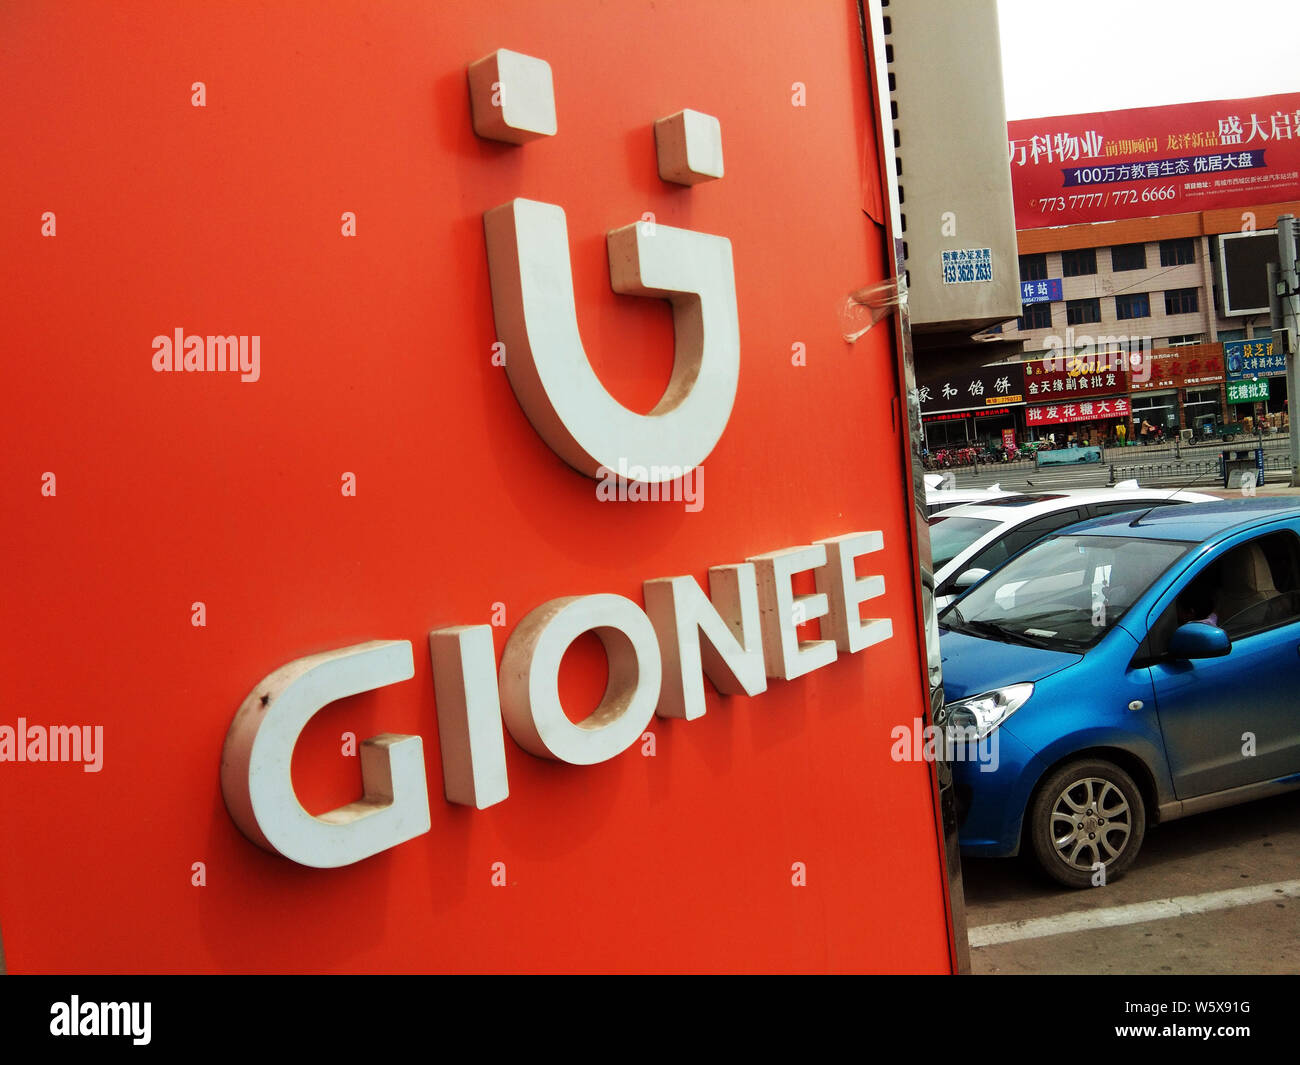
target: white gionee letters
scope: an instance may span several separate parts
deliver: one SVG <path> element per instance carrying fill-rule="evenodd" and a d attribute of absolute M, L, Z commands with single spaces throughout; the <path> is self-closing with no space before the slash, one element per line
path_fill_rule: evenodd
<path fill-rule="evenodd" d="M 857 579 L 855 568 L 856 558 L 883 550 L 883 536 L 880 531 L 847 534 L 817 541 L 827 552 L 827 563 L 815 570 L 816 588 L 828 598 L 828 613 L 821 627 L 823 635 L 832 636 L 839 653 L 855 653 L 892 636 L 892 620 L 886 619 L 861 620 L 859 604 L 884 595 L 885 590 L 884 577 L 876 574 Z"/>
<path fill-rule="evenodd" d="M 749 559 L 757 568 L 764 651 L 767 675 L 772 678 L 791 680 L 833 662 L 837 655 L 835 640 L 822 639 L 799 642 L 797 631 L 798 624 L 825 616 L 829 609 L 828 596 L 821 592 L 797 597 L 793 596 L 792 577 L 797 573 L 826 565 L 826 548 L 819 544 L 758 555 Z"/>
<path fill-rule="evenodd" d="M 884 549 L 881 532 L 857 532 L 708 569 L 709 597 L 691 576 L 644 581 L 645 610 L 620 595 L 600 594 L 554 599 L 530 611 L 512 632 L 497 668 L 490 625 L 452 626 L 428 633 L 446 800 L 483 809 L 509 797 L 503 724 L 520 747 L 535 755 L 579 766 L 610 760 L 640 741 L 655 716 L 693 720 L 705 715 L 705 675 L 720 693 L 756 695 L 766 690 L 768 677 L 794 678 L 833 662 L 839 649 L 850 654 L 892 637 L 890 619 L 860 620 L 858 605 L 884 593 L 882 576 L 855 577 L 855 559 Z M 230 815 L 249 840 L 305 866 L 334 867 L 357 862 L 428 831 L 431 824 L 420 737 L 383 734 L 361 746 L 364 798 L 318 817 L 307 814 L 293 791 L 290 769 L 294 745 L 313 714 L 332 701 L 413 677 L 412 645 L 405 641 L 376 641 L 299 659 L 272 673 L 245 699 L 229 729 L 221 765 L 222 788 Z M 609 681 L 599 706 L 579 724 L 569 720 L 559 699 L 558 678 L 563 656 L 576 639 L 589 631 L 601 640 L 608 662 Z M 805 570 L 814 572 L 818 593 L 795 597 L 792 578 Z M 815 618 L 827 638 L 799 642 L 796 626 Z"/>
<path fill-rule="evenodd" d="M 609 760 L 637 742 L 653 717 L 660 690 L 661 662 L 655 631 L 645 613 L 633 602 L 618 595 L 602 594 L 555 599 L 538 607 L 523 618 L 507 642 L 499 670 L 502 712 L 511 735 L 524 749 L 536 755 L 578 765 L 591 765 Z M 557 691 L 561 659 L 575 638 L 591 630 L 602 642 L 608 661 L 608 687 L 599 705 L 582 723 L 574 724 L 565 713 Z"/>
<path fill-rule="evenodd" d="M 767 688 L 762 648 L 758 593 L 754 565 L 746 563 L 709 569 L 710 600 L 693 578 L 682 576 L 644 582 L 646 611 L 657 633 L 663 670 L 657 714 L 661 717 L 694 720 L 706 712 L 703 675 L 707 675 L 719 693 L 757 695 Z"/>
<path fill-rule="evenodd" d="M 445 793 L 449 801 L 482 809 L 507 799 L 509 794 L 495 656 L 491 626 L 482 625 L 455 627 L 432 631 L 429 635 Z"/>
<path fill-rule="evenodd" d="M 588 477 L 600 478 L 602 470 L 641 467 L 649 482 L 670 479 L 660 471 L 688 472 L 707 458 L 725 429 L 735 398 L 739 372 L 739 332 L 731 244 L 727 238 L 659 225 L 647 237 L 638 222 L 607 233 L 611 283 L 615 292 L 670 300 L 673 307 L 675 346 L 673 373 L 664 395 L 647 415 L 629 410 L 611 396 L 592 369 L 579 335 L 565 215 L 560 206 L 518 198 L 484 213 L 484 222 L 496 331 L 510 354 L 505 366 L 512 389 L 534 429 L 565 462 Z"/>
<path fill-rule="evenodd" d="M 366 740 L 360 749 L 364 797 L 319 816 L 310 815 L 294 793 L 290 769 L 294 747 L 307 722 L 329 702 L 408 679 L 414 676 L 412 646 L 409 641 L 374 641 L 295 660 L 268 675 L 243 702 L 230 727 L 223 750 L 221 776 L 223 794 L 229 812 L 245 836 L 262 847 L 308 867 L 331 868 L 352 864 L 429 831 L 431 824 L 421 738 L 384 733 Z"/>

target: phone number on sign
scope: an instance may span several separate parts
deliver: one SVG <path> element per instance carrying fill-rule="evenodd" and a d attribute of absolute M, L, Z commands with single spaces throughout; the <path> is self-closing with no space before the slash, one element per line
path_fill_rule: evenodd
<path fill-rule="evenodd" d="M 1153 202 L 1173 200 L 1176 195 L 1176 186 L 1148 188 L 1140 191 L 1136 189 L 1123 189 L 1100 192 L 1073 194 L 1066 196 L 1040 198 L 1032 202 L 1043 212 L 1071 210 L 1092 207 L 1115 206 L 1136 204 L 1142 202 Z"/>

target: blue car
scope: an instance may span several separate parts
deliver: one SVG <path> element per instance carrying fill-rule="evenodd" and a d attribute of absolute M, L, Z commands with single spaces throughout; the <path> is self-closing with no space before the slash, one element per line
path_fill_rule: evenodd
<path fill-rule="evenodd" d="M 1027 847 L 1050 876 L 1071 888 L 1102 884 L 1122 874 L 1139 852 L 1148 825 L 1300 787 L 1300 509 L 1292 500 L 1260 497 L 1122 513 L 1078 524 L 1027 547 L 952 604 L 939 618 L 945 704 L 935 721 L 949 742 L 963 853 L 1009 857 Z"/>

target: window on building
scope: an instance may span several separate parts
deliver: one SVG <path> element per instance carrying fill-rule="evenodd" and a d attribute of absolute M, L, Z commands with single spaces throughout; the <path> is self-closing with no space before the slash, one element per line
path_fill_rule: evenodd
<path fill-rule="evenodd" d="M 1083 250 L 1067 251 L 1062 253 L 1062 272 L 1065 277 L 1093 274 L 1097 273 L 1095 249 L 1081 249 Z"/>
<path fill-rule="evenodd" d="M 1245 327 L 1238 329 L 1223 330 L 1218 332 L 1218 340 L 1223 341 L 1238 341 L 1247 339 Z"/>
<path fill-rule="evenodd" d="M 1038 254 L 1020 255 L 1019 260 L 1019 274 L 1021 282 L 1026 281 L 1048 280 L 1046 253 Z"/>
<path fill-rule="evenodd" d="M 1148 293 L 1115 295 L 1116 317 L 1121 320 L 1149 317 L 1150 313 Z"/>
<path fill-rule="evenodd" d="M 1165 311 L 1167 315 L 1183 314 L 1196 312 L 1199 308 L 1198 291 L 1194 288 L 1170 290 L 1165 292 Z"/>
<path fill-rule="evenodd" d="M 1100 322 L 1100 302 L 1098 298 L 1091 298 L 1078 300 L 1066 301 L 1067 325 L 1074 325 Z"/>
<path fill-rule="evenodd" d="M 1169 392 L 1158 394 L 1134 395 L 1131 400 L 1131 412 L 1133 420 L 1134 432 L 1144 419 L 1154 426 L 1162 426 L 1169 430 L 1177 426 L 1177 392 Z"/>
<path fill-rule="evenodd" d="M 1018 322 L 1018 330 L 1023 331 L 1048 328 L 1052 328 L 1051 305 L 1048 301 L 1032 304 L 1026 304 L 1022 306 L 1022 315 Z"/>
<path fill-rule="evenodd" d="M 1197 333 L 1167 337 L 1160 346 L 1179 346 L 1200 344 L 1205 342 L 1205 334 L 1201 333 Z"/>
<path fill-rule="evenodd" d="M 1191 264 L 1196 262 L 1194 238 L 1179 238 L 1179 239 L 1160 241 L 1160 258 L 1161 266 L 1166 267 Z"/>
<path fill-rule="evenodd" d="M 1136 243 L 1111 247 L 1112 269 L 1115 273 L 1146 268 L 1146 249 L 1144 243 Z"/>
<path fill-rule="evenodd" d="M 1219 401 L 1220 393 L 1218 388 L 1187 389 L 1184 407 L 1186 425 L 1199 431 L 1204 424 L 1214 425 L 1221 421 L 1222 408 Z"/>

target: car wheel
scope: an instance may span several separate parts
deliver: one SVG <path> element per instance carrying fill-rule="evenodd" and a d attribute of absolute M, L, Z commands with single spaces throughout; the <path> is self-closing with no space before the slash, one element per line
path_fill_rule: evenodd
<path fill-rule="evenodd" d="M 1067 764 L 1050 776 L 1038 790 L 1030 812 L 1030 830 L 1033 849 L 1038 862 L 1051 878 L 1067 886 L 1081 888 L 1112 881 L 1122 874 L 1135 859 L 1144 838 L 1146 819 L 1142 795 L 1132 778 L 1118 766 L 1099 759 L 1086 759 Z M 1099 863 L 1104 867 L 1104 882 L 1098 877 Z"/>

